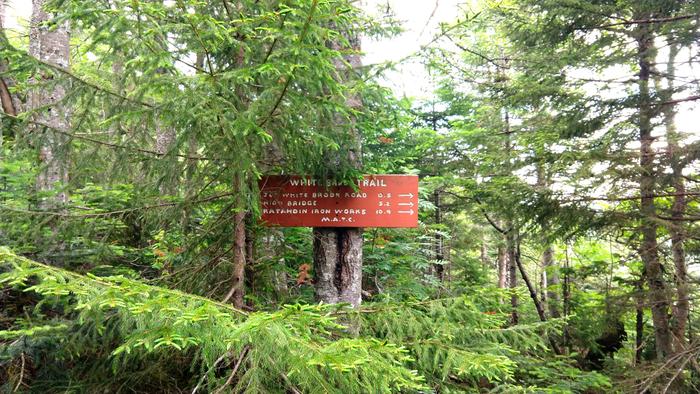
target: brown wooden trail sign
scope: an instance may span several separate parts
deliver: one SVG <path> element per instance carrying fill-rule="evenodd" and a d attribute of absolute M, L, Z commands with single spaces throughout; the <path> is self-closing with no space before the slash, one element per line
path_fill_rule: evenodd
<path fill-rule="evenodd" d="M 348 186 L 331 185 L 326 187 L 321 180 L 303 176 L 264 176 L 260 181 L 262 221 L 266 226 L 293 227 L 382 227 L 405 228 L 418 227 L 418 175 L 368 175 L 358 181 L 358 191 Z"/>

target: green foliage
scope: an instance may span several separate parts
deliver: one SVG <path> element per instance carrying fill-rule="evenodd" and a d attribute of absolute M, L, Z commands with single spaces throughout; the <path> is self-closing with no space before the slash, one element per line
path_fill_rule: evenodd
<path fill-rule="evenodd" d="M 677 136 L 662 134 L 673 99 L 695 100 L 696 80 L 679 76 L 675 85 L 665 69 L 667 47 L 690 53 L 687 64 L 696 64 L 698 1 L 501 0 L 468 3 L 453 24 L 445 24 L 422 53 L 437 86 L 434 98 L 419 102 L 396 98 L 377 82 L 384 67 L 349 65 L 357 33 L 379 38 L 398 31 L 392 16 L 374 21 L 346 0 L 138 1 L 49 0 L 46 7 L 56 23 L 69 23 L 72 37 L 70 69 L 62 69 L 29 56 L 26 33 L 0 33 L 0 75 L 24 111 L 13 117 L 0 110 L 0 246 L 0 282 L 0 381 L 5 391 L 56 392 L 388 392 L 599 393 L 623 389 L 621 381 L 670 381 L 664 368 L 680 371 L 692 393 L 691 350 L 674 359 L 686 364 L 653 364 L 655 346 L 644 264 L 640 261 L 640 223 L 655 223 L 669 306 L 676 303 L 671 235 L 682 234 L 687 264 L 698 261 L 697 142 L 680 130 Z M 363 173 L 409 173 L 421 176 L 418 229 L 366 229 L 363 237 L 363 307 L 315 305 L 313 267 L 307 280 L 296 280 L 313 261 L 311 229 L 269 229 L 259 223 L 257 179 L 265 174 L 305 174 L 348 181 Z M 640 100 L 637 38 L 645 28 L 652 37 L 651 98 L 654 133 L 654 216 L 640 210 L 638 150 Z M 245 311 L 221 302 L 230 287 L 233 270 L 233 214 L 246 211 Z M 42 170 L 39 147 L 51 137 L 61 136 L 70 181 L 40 194 L 34 182 Z M 37 114 L 52 108 L 27 105 L 33 90 L 64 86 L 71 124 L 66 130 L 36 123 Z M 587 357 L 601 346 L 599 339 L 621 323 L 629 335 L 616 355 L 602 360 L 602 371 L 590 373 Z M 495 289 L 489 283 L 508 286 L 503 264 L 518 258 L 515 287 Z M 45 210 L 39 201 L 67 191 L 68 203 Z M 680 177 L 686 185 L 686 207 L 678 217 L 676 192 Z M 688 332 L 698 324 L 697 308 L 691 308 Z M 675 138 L 680 146 L 674 153 L 662 145 Z M 635 354 L 636 339 L 642 340 L 641 357 Z M 537 313 L 533 301 L 542 303 L 545 313 Z M 669 168 L 673 157 L 682 169 Z"/>
<path fill-rule="evenodd" d="M 379 340 L 347 337 L 342 326 L 324 308 L 317 306 L 289 305 L 273 313 L 260 312 L 249 314 L 234 309 L 228 305 L 177 291 L 150 286 L 121 276 L 103 277 L 76 274 L 19 257 L 4 248 L 0 250 L 0 262 L 5 271 L 0 277 L 0 284 L 42 296 L 43 300 L 34 310 L 41 317 L 41 304 L 62 305 L 63 316 L 45 317 L 47 325 L 22 330 L 2 331 L 2 338 L 28 337 L 34 340 L 43 337 L 50 338 L 57 329 L 93 336 L 106 336 L 118 340 L 105 349 L 114 374 L 108 384 L 116 390 L 121 372 L 148 356 L 175 357 L 179 354 L 188 355 L 201 378 L 197 384 L 192 380 L 180 383 L 213 389 L 222 385 L 229 375 L 220 376 L 218 369 L 229 364 L 230 373 L 237 372 L 233 391 L 280 391 L 294 389 L 306 392 L 350 392 L 415 390 L 423 387 L 420 376 L 402 365 L 410 359 L 403 348 Z M 79 349 L 58 343 L 71 359 L 83 356 Z M 230 364 L 237 357 L 244 361 L 239 372 Z M 70 370 L 69 375 L 55 377 L 70 382 Z"/>
<path fill-rule="evenodd" d="M 370 304 L 365 306 L 360 314 L 363 333 L 402 345 L 409 350 L 414 360 L 410 365 L 424 375 L 431 386 L 449 392 L 477 391 L 488 388 L 497 391 L 507 385 L 509 391 L 534 391 L 550 388 L 554 392 L 584 392 L 588 390 L 603 390 L 611 384 L 605 376 L 595 373 L 585 373 L 576 368 L 568 357 L 556 358 L 548 354 L 549 346 L 546 339 L 560 330 L 565 322 L 560 320 L 507 327 L 507 313 L 497 302 L 487 306 L 485 301 L 494 299 L 498 294 L 494 289 L 484 288 L 469 296 L 421 301 L 411 301 L 395 304 Z"/>
<path fill-rule="evenodd" d="M 179 385 L 212 389 L 221 386 L 231 373 L 234 391 L 275 391 L 295 389 L 305 392 L 386 392 L 421 390 L 428 384 L 450 390 L 503 385 L 530 387 L 535 381 L 544 388 L 555 381 L 574 392 L 604 388 L 609 383 L 598 374 L 585 374 L 571 367 L 567 360 L 546 361 L 547 344 L 541 339 L 561 329 L 562 321 L 505 328 L 506 315 L 498 310 L 482 310 L 484 301 L 495 294 L 486 291 L 476 296 L 413 302 L 368 304 L 357 312 L 340 307 L 288 305 L 275 312 L 246 313 L 201 297 L 147 285 L 121 276 L 103 277 L 76 274 L 16 256 L 3 248 L 0 262 L 6 271 L 0 276 L 0 283 L 42 297 L 32 313 L 38 320 L 31 328 L 1 332 L 3 340 L 21 338 L 32 341 L 51 338 L 58 331 L 63 332 L 69 342 L 55 343 L 52 351 L 66 359 L 85 360 L 86 356 L 97 356 L 71 342 L 94 338 L 111 338 L 97 363 L 108 362 L 113 374 L 106 388 L 121 384 L 120 374 L 149 358 L 172 359 L 179 354 L 190 360 L 196 374 Z M 343 325 L 338 324 L 337 315 L 361 324 L 360 337 L 349 337 Z M 60 304 L 63 313 L 52 316 L 42 314 L 50 306 L 53 310 Z M 70 372 L 65 371 L 52 379 L 69 380 Z M 530 375 L 519 372 L 525 364 Z M 14 345 L 17 341 L 4 345 L 5 350 Z"/>

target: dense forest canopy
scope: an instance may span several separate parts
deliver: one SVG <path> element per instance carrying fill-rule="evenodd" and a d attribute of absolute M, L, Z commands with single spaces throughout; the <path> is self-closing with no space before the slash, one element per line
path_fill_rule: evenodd
<path fill-rule="evenodd" d="M 8 28 L 9 11 L 20 2 L 0 0 L 0 386 L 3 392 L 208 393 L 243 392 L 336 393 L 394 392 L 595 393 L 692 393 L 700 391 L 700 313 L 695 305 L 700 277 L 700 133 L 692 114 L 700 95 L 698 79 L 700 10 L 699 0 L 511 0 L 466 2 L 429 34 L 431 39 L 409 58 L 424 65 L 434 88 L 428 99 L 406 97 L 386 86 L 387 71 L 400 64 L 363 64 L 363 40 L 386 40 L 402 35 L 402 24 L 387 1 L 375 10 L 348 0 L 31 0 L 31 16 L 19 27 Z M 261 221 L 259 179 L 269 175 L 305 175 L 337 184 L 355 185 L 364 174 L 409 174 L 419 176 L 418 228 L 269 227 Z"/>

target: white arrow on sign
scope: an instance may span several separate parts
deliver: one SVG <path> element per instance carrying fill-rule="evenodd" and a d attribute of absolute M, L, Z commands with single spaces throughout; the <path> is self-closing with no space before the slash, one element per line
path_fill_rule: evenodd
<path fill-rule="evenodd" d="M 407 194 L 400 194 L 397 196 L 402 197 L 407 197 L 412 198 L 415 196 L 411 193 Z"/>
<path fill-rule="evenodd" d="M 408 206 L 413 207 L 414 205 L 414 203 L 412 202 L 408 203 L 398 203 L 399 206 Z"/>
<path fill-rule="evenodd" d="M 409 214 L 413 215 L 414 211 L 414 210 L 411 209 L 410 211 L 398 211 L 398 213 L 403 214 Z"/>

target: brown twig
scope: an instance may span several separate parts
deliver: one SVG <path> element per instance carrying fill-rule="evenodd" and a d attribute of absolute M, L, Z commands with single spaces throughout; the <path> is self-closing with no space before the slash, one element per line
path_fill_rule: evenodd
<path fill-rule="evenodd" d="M 0 205 L 0 210 L 37 215 L 53 216 L 57 217 L 72 218 L 90 218 L 110 216 L 120 215 L 136 211 L 168 207 L 177 206 L 181 202 L 168 202 L 166 203 L 162 203 L 144 206 L 106 212 L 85 214 L 73 214 L 60 212 L 27 210 L 23 209 L 9 207 Z M 227 192 L 190 202 L 194 204 L 209 202 L 236 194 L 236 192 Z"/>
<path fill-rule="evenodd" d="M 242 350 L 232 371 L 229 377 L 222 387 L 217 389 L 213 394 L 217 394 L 224 390 L 228 386 L 231 384 L 243 360 L 247 354 L 250 348 L 247 344 Z"/>
<path fill-rule="evenodd" d="M 167 156 L 168 154 L 147 149 L 131 147 L 107 142 L 88 137 L 80 134 L 73 133 L 56 128 L 42 122 L 31 120 L 26 120 L 27 123 L 45 128 L 46 130 L 73 138 L 116 149 L 129 150 L 141 153 L 144 153 L 160 157 Z M 193 160 L 209 161 L 214 160 L 206 157 L 184 155 L 180 154 L 176 154 L 173 156 Z M 21 121 L 18 117 L 7 114 L 0 113 L 0 119 L 4 117 Z"/>
<path fill-rule="evenodd" d="M 21 366 L 19 379 L 16 385 L 13 390 L 13 392 L 17 392 L 23 382 L 24 373 L 25 369 L 25 355 L 23 351 L 21 354 Z"/>

